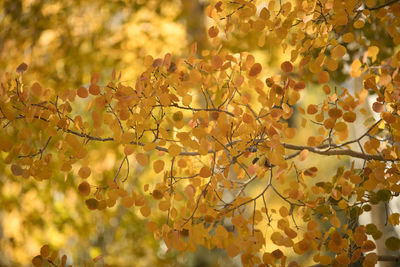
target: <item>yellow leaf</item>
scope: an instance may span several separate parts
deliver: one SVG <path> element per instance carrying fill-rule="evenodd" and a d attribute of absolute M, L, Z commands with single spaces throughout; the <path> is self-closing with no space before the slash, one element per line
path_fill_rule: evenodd
<path fill-rule="evenodd" d="M 148 208 L 150 207 L 146 205 L 146 206 L 141 207 L 140 210 L 141 214 L 145 217 L 146 217 L 150 216 L 151 212 L 150 208 Z"/>
<path fill-rule="evenodd" d="M 388 219 L 389 223 L 394 226 L 397 225 L 399 225 L 400 224 L 399 220 L 400 218 L 400 214 L 398 213 L 394 213 L 390 215 Z"/>
<path fill-rule="evenodd" d="M 170 207 L 170 202 L 166 200 L 162 201 L 160 201 L 159 204 L 159 209 L 162 211 L 167 211 Z"/>
<path fill-rule="evenodd" d="M 357 59 L 353 61 L 351 65 L 351 77 L 355 78 L 360 77 L 362 72 L 360 68 L 361 68 L 362 64 L 360 60 L 358 59 Z"/>
<path fill-rule="evenodd" d="M 376 46 L 372 46 L 368 47 L 368 52 L 367 50 L 368 57 L 370 57 L 372 62 L 376 62 L 375 61 L 377 57 L 378 51 L 379 53 L 379 48 Z"/>
<path fill-rule="evenodd" d="M 349 33 L 344 34 L 342 37 L 342 38 L 345 43 L 349 43 L 353 41 L 354 40 L 354 36 L 353 34 L 349 32 Z"/>
<path fill-rule="evenodd" d="M 168 148 L 168 153 L 173 157 L 174 157 L 178 156 L 181 152 L 182 148 L 179 145 L 173 144 Z"/>
<path fill-rule="evenodd" d="M 153 164 L 153 168 L 156 173 L 160 173 L 164 168 L 165 163 L 164 162 L 163 160 L 156 160 Z"/>
<path fill-rule="evenodd" d="M 333 71 L 337 70 L 338 66 L 338 62 L 336 60 L 329 58 L 328 58 L 325 63 L 326 68 L 331 71 Z"/>
<path fill-rule="evenodd" d="M 358 20 L 354 22 L 353 26 L 355 29 L 359 29 L 363 27 L 364 27 L 365 22 L 362 20 Z"/>
<path fill-rule="evenodd" d="M 329 73 L 326 71 L 321 71 L 318 75 L 318 81 L 321 85 L 322 84 L 329 82 L 330 78 Z"/>
<path fill-rule="evenodd" d="M 192 100 L 192 96 L 188 94 L 186 95 L 182 98 L 182 101 L 183 105 L 188 106 L 191 104 Z"/>
<path fill-rule="evenodd" d="M 241 251 L 240 248 L 233 243 L 231 241 L 231 244 L 230 242 L 226 248 L 226 250 L 229 256 L 233 258 L 234 257 L 238 255 Z"/>
<path fill-rule="evenodd" d="M 342 58 L 346 53 L 346 48 L 344 46 L 340 45 L 337 46 L 333 49 L 331 51 L 331 55 L 334 57 L 338 58 Z"/>
<path fill-rule="evenodd" d="M 155 149 L 156 147 L 156 143 L 148 143 L 142 148 L 147 152 L 149 152 Z"/>
<path fill-rule="evenodd" d="M 139 154 L 136 154 L 136 159 L 140 165 L 145 166 L 147 166 L 149 162 L 149 160 L 146 154 L 141 153 L 137 153 Z"/>
<path fill-rule="evenodd" d="M 287 217 L 289 215 L 289 211 L 288 210 L 285 206 L 281 206 L 281 208 L 279 210 L 280 215 L 283 217 Z"/>

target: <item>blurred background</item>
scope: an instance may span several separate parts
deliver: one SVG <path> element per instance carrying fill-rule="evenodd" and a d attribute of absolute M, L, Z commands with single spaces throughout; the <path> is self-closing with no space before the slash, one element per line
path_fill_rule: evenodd
<path fill-rule="evenodd" d="M 7 0 L 0 2 L 0 76 L 7 72 L 14 73 L 19 63 L 26 62 L 29 67 L 24 76 L 25 81 L 38 81 L 45 87 L 60 91 L 88 84 L 92 73 L 100 73 L 104 84 L 110 80 L 113 68 L 120 74 L 122 82 L 133 85 L 136 78 L 144 69 L 143 58 L 147 55 L 162 57 L 168 52 L 174 55 L 185 55 L 191 42 L 196 40 L 200 49 L 204 49 L 207 41 L 206 37 L 204 9 L 207 3 L 195 0 L 82 1 L 78 0 L 65 1 Z M 52 249 L 58 249 L 69 257 L 67 263 L 82 267 L 84 262 L 94 263 L 90 260 L 99 255 L 105 257 L 96 264 L 101 267 L 105 262 L 112 266 L 158 266 L 229 266 L 234 264 L 226 253 L 201 249 L 194 255 L 182 255 L 175 252 L 166 253 L 166 247 L 146 232 L 143 217 L 134 211 L 120 206 L 101 212 L 90 212 L 84 203 L 85 199 L 77 194 L 77 169 L 73 168 L 69 175 L 59 174 L 44 182 L 39 182 L 32 179 L 18 179 L 11 174 L 9 167 L 4 164 L 5 153 L 0 153 L 0 266 L 31 266 L 32 257 L 37 255 L 42 244 L 49 244 Z M 101 146 L 88 156 L 88 161 L 99 162 L 92 169 L 92 176 L 101 180 L 105 177 L 113 176 L 120 160 L 111 147 Z M 138 175 L 146 175 L 150 170 L 142 170 Z M 82 101 L 80 110 L 84 110 L 87 102 Z"/>

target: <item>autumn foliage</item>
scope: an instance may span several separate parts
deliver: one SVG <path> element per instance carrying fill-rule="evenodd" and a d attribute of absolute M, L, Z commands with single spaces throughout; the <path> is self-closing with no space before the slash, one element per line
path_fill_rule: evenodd
<path fill-rule="evenodd" d="M 370 212 L 372 205 L 386 203 L 400 194 L 399 142 L 400 138 L 400 53 L 396 49 L 400 43 L 400 4 L 396 1 L 342 1 L 338 0 L 294 1 L 236 1 L 211 1 L 204 11 L 211 22 L 207 29 L 209 48 L 200 51 L 193 42 L 187 55 L 166 54 L 161 57 L 143 56 L 144 69 L 134 82 L 124 82 L 115 70 L 108 78 L 93 72 L 89 84 L 63 90 L 46 88 L 41 81 L 27 80 L 24 76 L 31 71 L 26 63 L 19 64 L 14 73 L 2 73 L 0 92 L 0 156 L 12 176 L 22 179 L 33 179 L 38 183 L 49 183 L 61 173 L 72 177 L 76 184 L 75 189 L 86 209 L 94 213 L 120 206 L 139 213 L 145 221 L 145 230 L 157 240 L 164 242 L 169 251 L 194 252 L 200 247 L 222 249 L 231 257 L 240 256 L 243 266 L 302 266 L 301 255 L 307 255 L 316 264 L 342 266 L 361 261 L 366 266 L 374 266 L 382 255 L 373 252 L 382 233 L 373 223 L 366 225 L 358 224 L 359 215 Z M 94 176 L 94 163 L 87 158 L 102 147 L 113 153 L 118 160 L 113 175 Z M 38 256 L 32 255 L 34 267 L 50 262 L 53 266 L 66 266 L 66 256 L 58 255 L 53 247 L 44 244 Z M 264 52 L 266 46 L 284 51 L 284 58 L 279 60 L 279 69 L 274 69 L 241 46 Z M 393 236 L 385 240 L 387 250 L 399 251 L 400 243 L 399 237 Z M 393 227 L 399 224 L 399 213 L 388 213 L 387 220 Z M 326 173 L 324 162 L 334 159 L 335 173 Z M 346 85 L 345 81 L 358 81 L 361 86 Z"/>

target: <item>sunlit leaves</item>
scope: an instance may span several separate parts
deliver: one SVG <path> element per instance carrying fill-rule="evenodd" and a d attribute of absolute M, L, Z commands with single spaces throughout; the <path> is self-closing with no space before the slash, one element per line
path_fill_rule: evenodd
<path fill-rule="evenodd" d="M 372 62 L 376 62 L 375 61 L 377 57 L 378 51 L 379 53 L 379 48 L 376 46 L 370 46 L 367 51 L 368 57 L 370 57 Z"/>
<path fill-rule="evenodd" d="M 350 73 L 352 77 L 359 77 L 363 71 L 361 70 L 362 62 L 361 64 L 360 60 L 356 59 L 356 61 L 355 59 L 351 65 L 351 73 Z"/>
<path fill-rule="evenodd" d="M 391 225 L 396 226 L 394 225 L 399 225 L 400 223 L 400 214 L 398 213 L 394 213 L 390 215 L 389 214 L 388 220 Z"/>
<path fill-rule="evenodd" d="M 168 249 L 194 252 L 199 245 L 224 249 L 232 257 L 240 255 L 243 265 L 286 264 L 286 252 L 301 255 L 312 251 L 315 263 L 344 265 L 362 259 L 369 263 L 377 262 L 376 254 L 368 253 L 377 247 L 366 235 L 378 240 L 383 234 L 374 223 L 352 228 L 347 220 L 356 220 L 363 212 L 370 212 L 374 204 L 390 201 L 399 189 L 396 170 L 398 152 L 392 143 L 399 140 L 397 124 L 400 76 L 396 73 L 400 60 L 392 48 L 365 37 L 375 18 L 352 1 L 312 5 L 302 2 L 270 3 L 260 10 L 250 1 L 220 2 L 208 6 L 206 13 L 213 21 L 206 31 L 211 42 L 206 49 L 193 43 L 186 58 L 170 53 L 157 57 L 141 55 L 144 71 L 133 81 L 121 82 L 113 70 L 111 82 L 99 74 L 92 74 L 90 84 L 56 92 L 33 82 L 22 89 L 23 66 L 18 71 L 20 80 L 9 79 L 1 87 L 1 121 L 6 131 L 1 133 L 0 144 L 6 163 L 11 167 L 5 171 L 15 176 L 51 177 L 60 168 L 67 178 L 77 174 L 82 179 L 73 183 L 89 210 L 102 210 L 120 205 L 142 218 L 151 217 L 145 228 L 165 243 Z M 334 176 L 326 175 L 334 160 L 347 160 L 348 168 L 339 168 Z M 369 114 L 368 93 L 375 94 L 371 108 L 377 117 L 366 121 L 363 115 Z M 359 88 L 344 88 L 343 80 L 360 77 Z M 351 138 L 355 120 L 366 127 L 358 137 Z M 399 225 L 399 214 L 393 213 L 387 217 L 391 225 Z M 261 256 L 260 252 L 269 240 L 280 249 L 275 247 Z M 386 24 L 390 19 L 391 8 L 378 14 Z M 386 245 L 392 249 L 397 247 L 398 240 L 390 239 Z M 49 255 L 42 252 L 34 266 Z M 19 141 L 7 141 L 15 132 Z M 49 135 L 52 139 L 48 147 L 43 145 Z M 83 109 L 79 107 L 80 102 L 89 104 Z M 360 167 L 356 160 L 365 162 L 365 166 Z M 393 170 L 385 164 L 390 160 Z M 265 49 L 270 49 L 265 59 Z M 90 183 L 82 180 L 90 177 Z M 299 265 L 293 261 L 289 266 Z M 261 76 L 268 71 L 268 77 Z"/>

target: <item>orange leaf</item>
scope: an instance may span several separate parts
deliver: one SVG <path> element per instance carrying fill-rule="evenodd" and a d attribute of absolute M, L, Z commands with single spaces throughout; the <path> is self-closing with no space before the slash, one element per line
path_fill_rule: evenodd
<path fill-rule="evenodd" d="M 78 190 L 80 194 L 84 196 L 88 196 L 90 193 L 90 185 L 85 181 L 81 183 L 80 183 L 78 187 Z"/>
<path fill-rule="evenodd" d="M 289 73 L 293 71 L 293 65 L 290 63 L 292 62 L 286 61 L 282 63 L 281 66 L 282 71 L 287 72 L 285 73 Z"/>
<path fill-rule="evenodd" d="M 49 245 L 45 245 L 43 246 L 42 246 L 40 250 L 40 254 L 43 258 L 47 258 L 50 254 L 50 249 Z"/>
<path fill-rule="evenodd" d="M 299 159 L 300 161 L 304 161 L 307 157 L 309 153 L 309 150 L 308 149 L 304 149 L 300 152 Z"/>
<path fill-rule="evenodd" d="M 88 96 L 88 92 L 86 88 L 84 87 L 79 87 L 77 90 L 77 95 L 82 98 L 87 98 Z"/>
<path fill-rule="evenodd" d="M 321 85 L 322 84 L 329 82 L 330 78 L 329 73 L 326 71 L 321 71 L 318 75 L 318 81 Z"/>
<path fill-rule="evenodd" d="M 259 74 L 261 72 L 262 68 L 261 64 L 257 63 L 255 63 L 251 68 L 249 72 L 249 76 L 255 76 Z"/>
<path fill-rule="evenodd" d="M 222 66 L 223 62 L 220 56 L 216 55 L 212 58 L 212 65 L 214 69 L 218 69 Z"/>
<path fill-rule="evenodd" d="M 217 27 L 213 26 L 209 28 L 208 33 L 209 37 L 212 38 L 216 37 L 218 35 L 219 31 Z"/>
<path fill-rule="evenodd" d="M 211 171 L 209 167 L 204 166 L 204 167 L 201 168 L 199 175 L 201 177 L 206 178 L 211 176 Z"/>
<path fill-rule="evenodd" d="M 384 107 L 385 108 L 383 104 L 378 102 L 374 102 L 372 106 L 372 108 L 376 113 L 380 113 L 384 111 Z"/>

